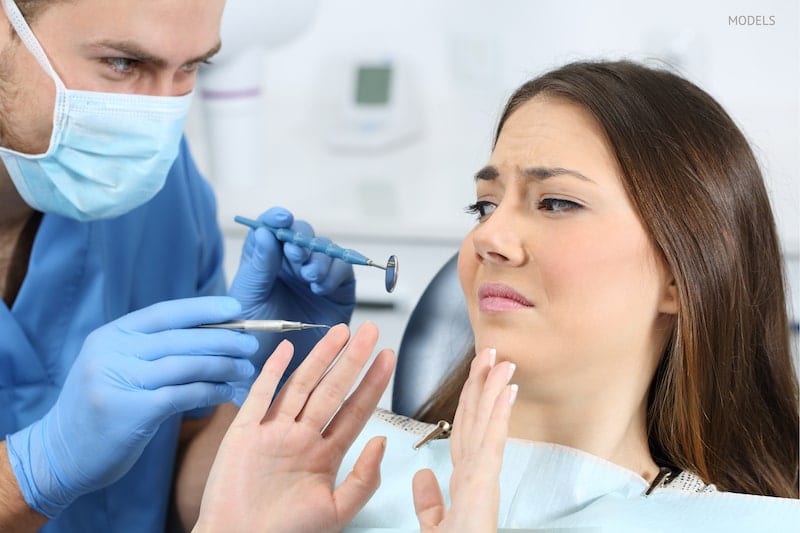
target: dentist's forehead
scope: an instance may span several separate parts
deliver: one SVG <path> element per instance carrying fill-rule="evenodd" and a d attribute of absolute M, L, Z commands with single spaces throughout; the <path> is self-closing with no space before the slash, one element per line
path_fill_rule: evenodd
<path fill-rule="evenodd" d="M 198 3 L 193 0 L 101 0 L 55 0 L 47 10 L 42 10 L 36 15 L 41 31 L 67 33 L 69 39 L 61 39 L 62 43 L 77 45 L 84 50 L 99 49 L 110 50 L 129 55 L 130 59 L 141 59 L 154 64 L 183 64 L 205 60 L 220 49 L 220 27 L 223 9 L 225 4 L 223 0 L 210 0 Z"/>

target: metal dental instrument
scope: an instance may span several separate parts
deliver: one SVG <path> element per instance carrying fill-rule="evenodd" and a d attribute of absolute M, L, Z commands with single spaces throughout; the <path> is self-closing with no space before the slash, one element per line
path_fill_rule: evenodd
<path fill-rule="evenodd" d="M 278 332 L 295 331 L 316 328 L 331 328 L 327 325 L 313 324 L 282 320 L 238 320 L 229 322 L 210 324 L 205 324 L 196 326 L 202 328 L 211 328 L 241 330 L 249 331 Z"/>
<path fill-rule="evenodd" d="M 342 260 L 350 264 L 368 266 L 379 268 L 385 271 L 385 288 L 387 292 L 392 292 L 397 284 L 399 267 L 398 260 L 394 254 L 390 256 L 385 267 L 372 261 L 355 250 L 343 248 L 327 240 L 309 236 L 286 228 L 276 228 L 265 223 L 240 216 L 235 216 L 234 221 L 254 229 L 261 227 L 266 228 L 272 232 L 279 241 L 291 243 L 301 247 L 325 254 L 330 257 Z"/>

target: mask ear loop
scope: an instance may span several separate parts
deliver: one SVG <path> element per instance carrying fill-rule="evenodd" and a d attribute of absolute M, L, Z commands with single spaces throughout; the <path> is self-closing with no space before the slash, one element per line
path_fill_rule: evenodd
<path fill-rule="evenodd" d="M 52 80 L 56 88 L 56 94 L 53 115 L 53 127 L 50 141 L 47 151 L 36 157 L 44 157 L 50 154 L 58 144 L 56 137 L 62 129 L 68 116 L 68 102 L 65 95 L 66 87 L 52 66 L 43 48 L 17 6 L 14 0 L 1 0 L 3 6 L 10 23 L 25 46 Z"/>
<path fill-rule="evenodd" d="M 7 16 L 12 26 L 23 43 L 29 51 L 33 54 L 37 61 L 46 72 L 60 88 L 64 88 L 63 83 L 49 61 L 47 55 L 14 1 L 12 0 L 2 0 Z"/>

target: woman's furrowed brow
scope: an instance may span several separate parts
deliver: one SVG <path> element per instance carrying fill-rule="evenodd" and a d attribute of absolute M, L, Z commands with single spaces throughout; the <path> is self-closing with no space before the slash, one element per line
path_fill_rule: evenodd
<path fill-rule="evenodd" d="M 475 181 L 480 181 L 482 180 L 487 181 L 491 181 L 495 179 L 500 175 L 498 171 L 493 165 L 489 165 L 484 167 L 475 174 Z"/>
<path fill-rule="evenodd" d="M 578 171 L 557 167 L 529 167 L 521 170 L 520 174 L 524 177 L 541 181 L 554 177 L 564 175 L 571 176 L 586 181 L 595 182 Z M 499 177 L 499 172 L 496 167 L 489 165 L 476 172 L 475 177 L 475 181 L 493 181 Z"/>
<path fill-rule="evenodd" d="M 526 177 L 542 181 L 555 176 L 568 175 L 585 181 L 594 182 L 594 181 L 577 171 L 560 167 L 530 167 L 522 170 L 522 175 Z"/>

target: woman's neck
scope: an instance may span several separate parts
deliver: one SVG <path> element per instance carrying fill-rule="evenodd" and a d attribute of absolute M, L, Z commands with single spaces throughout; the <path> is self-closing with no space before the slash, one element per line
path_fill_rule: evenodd
<path fill-rule="evenodd" d="M 582 450 L 631 470 L 650 483 L 660 471 L 650 454 L 646 429 L 646 400 L 636 402 L 624 397 L 628 394 L 622 386 L 615 389 L 616 393 L 605 390 L 600 394 L 578 398 L 565 398 L 561 401 L 539 398 L 527 393 L 521 384 L 510 422 L 509 436 L 529 440 L 555 443 Z"/>

